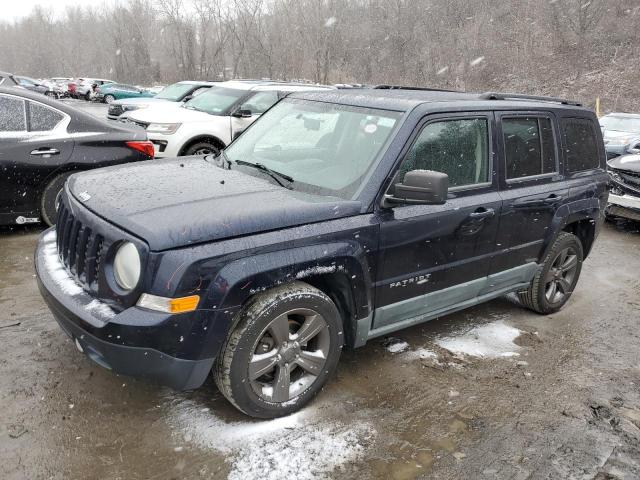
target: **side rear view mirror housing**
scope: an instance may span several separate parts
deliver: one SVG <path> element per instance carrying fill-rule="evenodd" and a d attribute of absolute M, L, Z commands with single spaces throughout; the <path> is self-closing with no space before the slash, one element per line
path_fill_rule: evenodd
<path fill-rule="evenodd" d="M 233 112 L 232 116 L 238 118 L 248 118 L 252 116 L 252 114 L 251 110 L 239 108 Z"/>
<path fill-rule="evenodd" d="M 406 173 L 402 182 L 396 184 L 392 195 L 386 195 L 383 202 L 383 206 L 388 207 L 399 204 L 411 204 L 440 205 L 446 203 L 448 192 L 448 175 L 441 172 L 426 170 L 414 170 Z"/>
<path fill-rule="evenodd" d="M 627 150 L 628 153 L 633 154 L 639 154 L 640 152 L 640 140 L 639 140 L 632 141 Z"/>

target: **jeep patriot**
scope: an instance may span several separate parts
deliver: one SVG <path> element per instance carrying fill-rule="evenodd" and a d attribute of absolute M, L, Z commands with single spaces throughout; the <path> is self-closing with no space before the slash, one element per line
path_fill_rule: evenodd
<path fill-rule="evenodd" d="M 360 90 L 293 93 L 275 105 L 219 155 L 151 161 L 105 168 L 70 176 L 62 195 L 57 226 L 42 233 L 35 256 L 39 288 L 60 326 L 91 360 L 117 373 L 144 377 L 178 389 L 197 389 L 211 372 L 221 392 L 242 412 L 258 418 L 278 417 L 300 409 L 321 389 L 336 368 L 343 346 L 360 347 L 371 339 L 511 293 L 527 308 L 546 315 L 557 311 L 569 300 L 601 225 L 608 194 L 603 141 L 595 112 L 567 100 L 496 93 L 478 94 L 386 87 Z"/>

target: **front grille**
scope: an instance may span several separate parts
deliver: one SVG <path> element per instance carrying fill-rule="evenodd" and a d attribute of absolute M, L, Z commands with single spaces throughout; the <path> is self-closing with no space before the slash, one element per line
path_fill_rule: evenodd
<path fill-rule="evenodd" d="M 121 115 L 124 111 L 122 105 L 118 105 L 110 104 L 108 110 L 108 114 L 110 115 L 117 116 Z"/>
<path fill-rule="evenodd" d="M 84 226 L 79 220 L 75 218 L 69 209 L 61 202 L 56 225 L 57 235 L 57 248 L 60 259 L 68 271 L 85 290 L 91 292 L 98 292 L 98 281 L 104 254 L 104 238 L 91 230 L 88 226 Z"/>
<path fill-rule="evenodd" d="M 632 172 L 626 171 L 617 170 L 616 173 L 618 173 L 624 184 L 637 189 L 640 189 L 640 174 Z"/>

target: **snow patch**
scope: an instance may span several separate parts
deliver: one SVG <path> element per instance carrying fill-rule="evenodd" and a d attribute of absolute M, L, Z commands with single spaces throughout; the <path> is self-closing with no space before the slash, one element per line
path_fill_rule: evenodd
<path fill-rule="evenodd" d="M 299 279 L 314 275 L 319 275 L 324 274 L 333 273 L 338 269 L 334 264 L 330 266 L 319 266 L 308 268 L 297 273 L 295 278 Z"/>
<path fill-rule="evenodd" d="M 436 342 L 439 346 L 457 355 L 465 355 L 484 358 L 499 358 L 519 356 L 517 350 L 520 348 L 512 342 L 522 333 L 522 331 L 506 324 L 502 321 L 497 321 L 492 323 L 475 327 L 465 332 L 458 335 L 453 335 L 437 339 Z"/>
<path fill-rule="evenodd" d="M 384 347 L 391 353 L 400 353 L 405 351 L 409 348 L 409 344 L 407 342 L 397 338 L 390 337 L 383 342 Z"/>
<path fill-rule="evenodd" d="M 366 450 L 362 442 L 376 435 L 376 431 L 367 423 L 354 423 L 328 422 L 324 419 L 313 422 L 307 411 L 276 419 L 264 421 L 226 422 L 191 400 L 183 400 L 171 405 L 169 414 L 168 423 L 180 432 L 184 438 L 201 448 L 214 450 L 227 456 L 227 461 L 232 465 L 228 480 L 278 479 L 293 478 L 305 480 L 328 477 L 335 468 L 361 458 Z"/>
<path fill-rule="evenodd" d="M 85 309 L 94 314 L 104 317 L 111 318 L 115 316 L 115 312 L 106 304 L 96 299 L 95 299 L 85 306 Z"/>
<path fill-rule="evenodd" d="M 433 360 L 437 362 L 438 355 L 433 351 L 426 348 L 419 348 L 414 350 L 406 352 L 403 357 L 407 360 L 414 360 L 429 359 Z"/>
<path fill-rule="evenodd" d="M 42 250 L 43 254 L 45 267 L 51 278 L 60 288 L 65 294 L 73 296 L 83 293 L 83 289 L 76 282 L 68 273 L 59 258 L 55 241 L 56 238 L 55 231 L 51 231 L 43 237 L 44 246 Z"/>

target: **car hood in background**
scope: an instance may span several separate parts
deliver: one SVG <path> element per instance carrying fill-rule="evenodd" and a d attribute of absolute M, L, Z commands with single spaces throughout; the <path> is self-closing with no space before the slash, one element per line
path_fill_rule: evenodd
<path fill-rule="evenodd" d="M 632 137 L 640 137 L 640 132 L 626 131 L 606 130 L 606 128 L 603 132 L 603 139 L 606 141 L 611 141 L 619 138 Z"/>
<path fill-rule="evenodd" d="M 637 173 L 640 173 L 640 155 L 637 154 L 633 155 L 626 155 L 614 158 L 608 162 L 609 167 L 620 170 L 624 170 Z"/>
<path fill-rule="evenodd" d="M 160 160 L 104 168 L 73 175 L 68 182 L 68 188 L 74 198 L 98 215 L 148 242 L 151 250 L 163 250 L 203 242 L 234 237 L 360 214 L 361 202 L 309 194 L 286 189 L 258 176 L 249 175 L 238 170 L 224 170 L 199 157 L 177 159 Z"/>
<path fill-rule="evenodd" d="M 182 103 L 174 102 L 163 102 L 159 104 L 151 106 L 145 109 L 135 110 L 129 115 L 129 118 L 143 122 L 150 123 L 175 123 L 198 122 L 210 122 L 223 117 L 211 115 L 206 113 L 181 107 Z"/>

